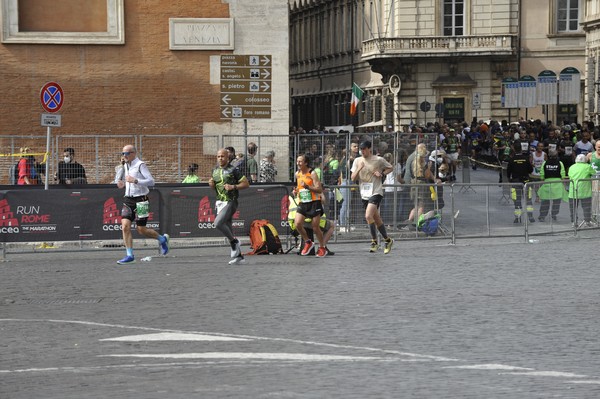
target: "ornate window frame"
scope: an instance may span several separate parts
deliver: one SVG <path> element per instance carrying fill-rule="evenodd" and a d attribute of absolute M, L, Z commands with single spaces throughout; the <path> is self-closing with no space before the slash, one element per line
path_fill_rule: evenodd
<path fill-rule="evenodd" d="M 23 32 L 19 31 L 19 23 L 18 0 L 1 0 L 0 8 L 2 29 L 1 30 L 1 39 L 2 43 L 13 44 L 102 44 L 121 45 L 125 43 L 124 6 L 124 0 L 106 0 L 107 6 L 107 32 Z"/>

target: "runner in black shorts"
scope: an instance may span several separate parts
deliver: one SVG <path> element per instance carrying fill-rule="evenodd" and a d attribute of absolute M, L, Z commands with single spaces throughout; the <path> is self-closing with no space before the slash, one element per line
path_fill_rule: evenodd
<path fill-rule="evenodd" d="M 134 197 L 123 197 L 123 206 L 121 212 L 121 217 L 132 221 L 136 221 L 136 226 L 147 226 L 148 216 L 140 218 L 137 218 L 137 203 L 141 202 L 148 201 L 148 197 L 145 195 Z"/>
<path fill-rule="evenodd" d="M 365 209 L 366 211 L 368 204 L 373 204 L 379 209 L 383 196 L 381 195 L 374 195 L 369 198 L 370 199 L 365 200 L 364 198 L 362 201 L 364 210 Z"/>
<path fill-rule="evenodd" d="M 310 158 L 305 155 L 299 155 L 296 162 L 298 169 L 296 173 L 297 186 L 294 190 L 293 195 L 298 197 L 300 201 L 295 219 L 295 224 L 297 229 L 305 243 L 304 247 L 300 254 L 304 256 L 308 255 L 314 246 L 313 241 L 309 239 L 308 235 L 303 225 L 305 218 L 312 218 L 311 222 L 314 234 L 317 236 L 320 246 L 316 253 L 317 258 L 326 256 L 326 248 L 322 231 L 319 226 L 321 215 L 324 213 L 321 198 L 323 190 L 321 183 L 315 171 L 309 168 Z"/>
<path fill-rule="evenodd" d="M 154 230 L 146 227 L 149 215 L 150 206 L 148 199 L 149 187 L 155 184 L 153 176 L 148 169 L 146 164 L 137 157 L 137 149 L 132 145 L 125 145 L 121 154 L 122 166 L 118 171 L 115 180 L 118 188 L 125 189 L 121 214 L 121 226 L 124 243 L 127 255 L 116 263 L 121 264 L 126 264 L 135 262 L 133 250 L 133 239 L 131 230 L 132 222 L 136 221 L 136 230 L 140 235 L 158 240 L 161 255 L 166 255 L 169 251 L 169 235 L 165 234 L 161 235 Z"/>
<path fill-rule="evenodd" d="M 393 171 L 393 166 L 383 158 L 372 154 L 370 141 L 366 140 L 361 143 L 359 147 L 362 152 L 362 156 L 354 160 L 351 170 L 352 174 L 351 179 L 360 183 L 360 193 L 365 211 L 365 218 L 368 224 L 372 239 L 370 248 L 370 252 L 375 252 L 380 248 L 377 239 L 377 231 L 381 234 L 385 242 L 384 249 L 384 254 L 388 254 L 391 250 L 393 243 L 393 239 L 388 236 L 379 211 L 379 206 L 383 197 L 383 184 L 384 176 Z"/>
<path fill-rule="evenodd" d="M 307 218 L 312 218 L 316 216 L 323 216 L 324 212 L 321 200 L 317 200 L 307 203 L 299 203 L 297 213 L 301 214 Z"/>

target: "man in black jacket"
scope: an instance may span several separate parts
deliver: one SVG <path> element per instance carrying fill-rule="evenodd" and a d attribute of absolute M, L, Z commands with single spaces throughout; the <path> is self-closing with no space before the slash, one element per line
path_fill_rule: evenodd
<path fill-rule="evenodd" d="M 83 166 L 74 160 L 75 154 L 74 149 L 69 147 L 64 150 L 63 155 L 63 160 L 59 162 L 58 167 L 57 178 L 60 184 L 86 184 L 87 182 L 85 171 Z"/>
<path fill-rule="evenodd" d="M 523 189 L 523 185 L 529 181 L 529 176 L 534 169 L 530 161 L 528 143 L 516 140 L 513 145 L 515 155 L 509 160 L 507 168 L 507 177 L 511 183 L 517 183 L 511 189 L 511 196 L 515 206 L 514 214 L 515 216 L 514 223 L 521 223 Z M 533 215 L 532 190 L 530 186 L 526 195 L 526 209 L 528 216 L 529 223 L 535 222 Z"/>

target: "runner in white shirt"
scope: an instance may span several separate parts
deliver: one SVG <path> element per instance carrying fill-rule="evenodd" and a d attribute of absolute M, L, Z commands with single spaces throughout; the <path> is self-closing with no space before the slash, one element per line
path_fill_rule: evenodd
<path fill-rule="evenodd" d="M 161 254 L 166 255 L 169 250 L 169 234 L 161 235 L 154 230 L 146 227 L 147 222 L 149 215 L 149 203 L 148 199 L 149 187 L 154 185 L 154 179 L 144 162 L 137 157 L 137 149 L 132 145 L 126 145 L 123 149 L 121 154 L 122 168 L 118 169 L 115 179 L 118 188 L 125 188 L 125 192 L 121 214 L 121 223 L 123 239 L 126 249 L 126 257 L 116 262 L 119 264 L 135 263 L 135 258 L 133 252 L 133 239 L 131 229 L 132 222 L 136 220 L 136 229 L 138 233 L 146 237 L 159 240 Z"/>
<path fill-rule="evenodd" d="M 351 169 L 351 179 L 354 181 L 358 180 L 360 185 L 360 193 L 365 211 L 365 218 L 369 226 L 372 239 L 370 252 L 376 252 L 379 248 L 377 240 L 377 231 L 380 232 L 385 241 L 384 252 L 386 254 L 390 252 L 393 244 L 393 239 L 388 236 L 383 222 L 380 215 L 379 206 L 383 197 L 383 184 L 384 176 L 393 171 L 393 166 L 383 158 L 372 154 L 372 143 L 367 140 L 361 143 L 359 147 L 362 152 L 362 157 L 355 159 Z"/>

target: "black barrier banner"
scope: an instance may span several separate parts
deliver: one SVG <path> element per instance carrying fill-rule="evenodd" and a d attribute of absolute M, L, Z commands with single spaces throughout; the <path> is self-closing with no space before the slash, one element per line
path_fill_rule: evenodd
<path fill-rule="evenodd" d="M 213 226 L 216 215 L 215 206 L 215 191 L 207 187 L 178 187 L 170 190 L 165 196 L 169 234 L 173 237 L 220 237 L 223 235 Z M 280 233 L 285 232 L 287 224 L 287 203 L 288 191 L 285 186 L 253 186 L 240 192 L 240 197 L 238 201 L 238 209 L 233 218 L 234 235 L 248 235 L 251 222 L 257 219 L 267 219 L 275 226 Z"/>
<path fill-rule="evenodd" d="M 0 192 L 0 236 L 3 242 L 60 241 L 115 239 L 121 238 L 121 220 L 122 196 L 123 190 L 108 187 L 76 190 L 50 190 L 46 191 L 38 189 L 6 191 Z M 150 214 L 147 226 L 160 231 L 159 219 L 161 206 L 160 192 L 152 190 L 149 195 L 150 205 Z M 131 228 L 136 238 L 135 222 Z"/>
<path fill-rule="evenodd" d="M 0 242 L 9 242 L 105 240 L 122 238 L 121 227 L 122 190 L 111 187 L 82 188 L 75 190 L 66 189 L 42 190 L 36 188 L 21 190 L 0 190 Z M 173 237 L 218 237 L 222 234 L 214 228 L 214 220 L 216 216 L 214 191 L 207 186 L 181 187 L 170 187 L 163 186 L 152 189 L 149 194 L 150 212 L 147 226 L 161 233 L 168 233 Z M 285 233 L 287 228 L 287 199 L 288 191 L 285 186 L 254 186 L 240 192 L 238 212 L 234 215 L 234 231 L 236 235 L 248 235 L 251 222 L 256 219 L 268 219 L 281 233 Z M 135 238 L 140 238 L 133 223 L 132 230 Z"/>

